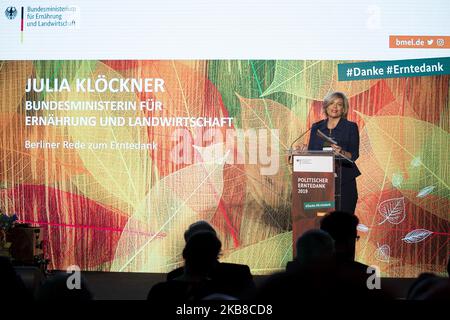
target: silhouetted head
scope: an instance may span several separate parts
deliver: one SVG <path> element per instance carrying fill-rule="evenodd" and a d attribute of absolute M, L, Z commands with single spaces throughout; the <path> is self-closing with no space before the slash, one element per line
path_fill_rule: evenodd
<path fill-rule="evenodd" d="M 304 265 L 317 264 L 329 262 L 333 260 L 335 252 L 334 241 L 328 233 L 324 231 L 316 229 L 318 230 L 309 230 L 299 237 L 296 243 L 297 256 L 297 260 L 300 265 Z"/>
<path fill-rule="evenodd" d="M 337 260 L 348 260 L 353 261 L 355 257 L 355 244 L 357 237 L 357 227 L 360 220 L 355 215 L 341 211 L 335 211 L 330 213 L 329 213 L 323 217 L 320 223 L 320 229 L 327 232 L 335 241 L 336 251 Z"/>
<path fill-rule="evenodd" d="M 199 275 L 208 274 L 217 262 L 221 248 L 221 243 L 216 234 L 209 231 L 198 231 L 189 238 L 183 251 L 183 257 L 185 260 L 185 268 L 189 273 Z"/>
<path fill-rule="evenodd" d="M 80 276 L 79 288 L 76 287 L 76 281 L 72 281 L 72 278 L 68 279 L 73 275 L 64 273 L 52 276 L 44 282 L 38 290 L 36 296 L 36 300 L 42 300 L 46 301 L 57 300 L 76 301 L 91 300 L 93 299 L 92 295 L 85 280 Z"/>
<path fill-rule="evenodd" d="M 216 235 L 216 231 L 215 230 L 207 221 L 201 220 L 190 225 L 186 231 L 185 230 L 184 236 L 185 242 L 188 242 L 189 238 L 193 235 L 199 232 L 210 232 Z"/>

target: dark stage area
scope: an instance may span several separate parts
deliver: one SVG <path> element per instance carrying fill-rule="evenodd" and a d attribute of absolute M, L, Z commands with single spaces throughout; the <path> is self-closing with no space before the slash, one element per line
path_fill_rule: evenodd
<path fill-rule="evenodd" d="M 81 276 L 86 280 L 95 300 L 145 300 L 150 289 L 153 285 L 166 280 L 166 274 L 158 273 L 138 273 L 116 272 L 102 272 L 84 271 Z M 389 292 L 397 299 L 405 299 L 408 289 L 415 279 L 413 278 L 381 278 L 381 288 Z M 41 275 L 35 268 L 23 267 L 16 267 L 17 272 L 23 280 L 30 291 L 38 285 L 39 281 L 43 280 Z M 254 280 L 257 287 L 265 281 L 269 276 L 267 275 L 255 275 Z M 51 271 L 47 278 L 50 278 L 60 273 L 65 273 L 65 271 Z"/>

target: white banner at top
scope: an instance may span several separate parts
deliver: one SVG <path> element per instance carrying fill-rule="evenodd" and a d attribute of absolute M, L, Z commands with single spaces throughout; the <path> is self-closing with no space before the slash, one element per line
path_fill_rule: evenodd
<path fill-rule="evenodd" d="M 256 0 L 168 0 L 160 1 L 144 0 L 110 1 L 74 0 L 34 1 L 0 0 L 0 60 L 76 59 L 315 59 L 338 60 L 375 60 L 441 57 L 450 55 L 450 1 L 444 0 L 413 1 L 367 0 L 342 1 Z"/>

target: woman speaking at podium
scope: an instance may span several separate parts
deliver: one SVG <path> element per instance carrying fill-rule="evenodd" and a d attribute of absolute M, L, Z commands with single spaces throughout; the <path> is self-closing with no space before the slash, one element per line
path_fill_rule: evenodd
<path fill-rule="evenodd" d="M 325 97 L 323 103 L 323 108 L 326 118 L 312 125 L 311 130 L 308 150 L 332 150 L 354 161 L 359 158 L 359 132 L 357 124 L 347 120 L 347 116 L 349 109 L 349 105 L 347 97 L 342 92 L 333 92 Z M 339 209 L 339 202 L 336 203 L 336 210 L 345 211 L 354 214 L 358 197 L 356 179 L 356 177 L 361 174 L 355 163 L 342 160 L 341 187 L 341 200 Z M 318 135 L 319 131 L 336 142 L 336 144 L 330 143 Z"/>

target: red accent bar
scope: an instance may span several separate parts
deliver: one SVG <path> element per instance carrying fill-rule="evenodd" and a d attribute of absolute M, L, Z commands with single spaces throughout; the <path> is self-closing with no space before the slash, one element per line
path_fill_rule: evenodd
<path fill-rule="evenodd" d="M 24 7 L 21 7 L 21 32 L 23 32 L 24 18 Z"/>
<path fill-rule="evenodd" d="M 16 221 L 19 223 L 24 223 L 54 227 L 73 228 L 90 229 L 102 231 L 121 232 L 125 232 L 137 234 L 151 237 L 155 236 L 157 238 L 162 238 L 166 237 L 166 233 L 162 232 L 163 233 L 147 233 L 139 231 L 129 230 L 118 228 L 104 227 L 88 225 L 67 224 L 61 223 L 54 223 L 42 221 L 19 220 L 20 219 Z"/>

